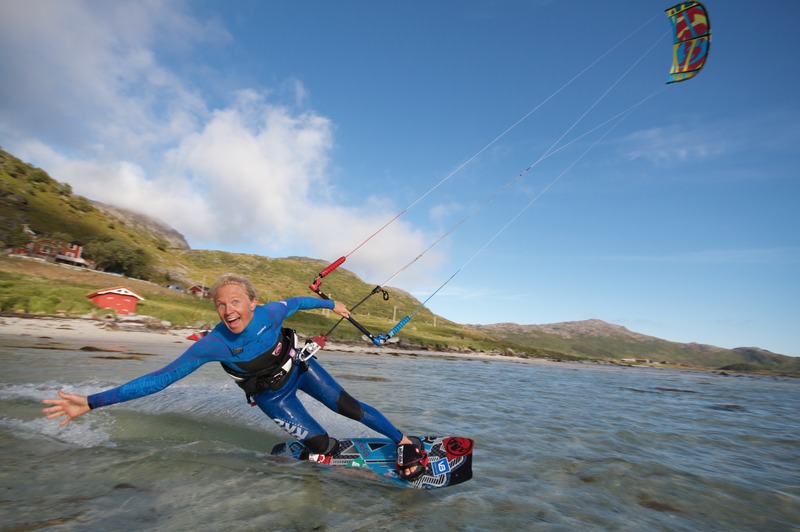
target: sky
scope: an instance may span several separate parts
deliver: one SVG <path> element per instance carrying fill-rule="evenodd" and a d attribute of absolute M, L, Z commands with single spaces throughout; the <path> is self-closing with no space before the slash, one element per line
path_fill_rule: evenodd
<path fill-rule="evenodd" d="M 539 324 L 598 319 L 658 338 L 726 347 L 757 347 L 800 357 L 800 63 L 794 57 L 800 45 L 794 23 L 800 16 L 800 2 L 707 0 L 713 35 L 708 63 L 694 80 L 666 85 L 672 54 L 666 3 L 653 0 L 609 3 L 590 0 L 495 0 L 283 2 L 267 0 L 203 1 L 0 0 L 0 146 L 87 197 L 154 216 L 184 234 L 191 247 L 277 257 L 304 256 L 331 262 L 345 255 L 345 267 L 370 284 L 386 284 L 410 292 L 437 314 L 462 324 Z"/>

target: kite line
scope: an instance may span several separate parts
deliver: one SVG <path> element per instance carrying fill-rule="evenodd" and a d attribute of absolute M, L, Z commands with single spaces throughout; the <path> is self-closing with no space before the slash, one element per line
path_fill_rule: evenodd
<path fill-rule="evenodd" d="M 461 226 L 514 184 L 520 181 L 527 173 L 541 162 L 608 124 L 613 124 L 504 225 L 496 232 L 460 267 L 410 313 L 402 318 L 391 330 L 384 334 L 374 335 L 351 316 L 347 319 L 376 345 L 381 346 L 394 336 L 438 293 L 459 273 L 476 258 L 576 164 L 605 138 L 637 108 L 664 90 L 665 85 L 640 101 L 565 144 L 560 145 L 564 139 L 663 39 L 663 34 L 619 77 L 609 86 L 541 156 L 489 197 L 478 207 L 469 213 L 410 261 L 349 309 L 354 310 L 374 295 L 381 293 L 385 301 L 389 299 L 388 293 L 383 287 L 412 265 L 431 249 Z M 710 41 L 710 28 L 705 8 L 698 2 L 685 2 L 667 10 L 675 37 L 674 42 L 673 65 L 668 83 L 689 79 L 697 74 L 705 63 Z M 342 264 L 353 254 L 495 144 L 612 52 L 650 23 L 652 19 L 635 30 L 596 59 L 437 183 L 359 244 L 350 252 L 336 260 L 320 272 L 309 288 L 323 298 L 330 299 L 321 289 L 322 280 Z M 341 318 L 326 334 L 311 339 L 318 350 L 344 318 Z"/>

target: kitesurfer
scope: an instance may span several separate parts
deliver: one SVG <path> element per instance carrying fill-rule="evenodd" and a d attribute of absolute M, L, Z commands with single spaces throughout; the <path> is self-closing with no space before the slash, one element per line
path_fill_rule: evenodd
<path fill-rule="evenodd" d="M 166 366 L 115 388 L 87 396 L 58 391 L 59 398 L 42 400 L 50 407 L 42 409 L 49 420 L 64 416 L 61 426 L 91 410 L 156 393 L 191 373 L 207 362 L 218 361 L 246 392 L 248 399 L 294 438 L 302 442 L 311 454 L 334 454 L 337 443 L 307 411 L 297 396 L 297 390 L 303 391 L 335 412 L 359 422 L 391 439 L 397 446 L 397 474 L 410 482 L 423 473 L 427 460 L 421 441 L 405 436 L 378 410 L 353 398 L 342 387 L 313 357 L 301 362 L 296 355 L 293 330 L 282 328 L 284 320 L 298 310 L 326 308 L 345 318 L 349 316 L 349 311 L 341 302 L 310 297 L 297 297 L 259 305 L 256 290 L 248 278 L 235 274 L 225 274 L 218 278 L 210 291 L 220 320 L 214 329 L 187 349 L 181 356 Z"/>

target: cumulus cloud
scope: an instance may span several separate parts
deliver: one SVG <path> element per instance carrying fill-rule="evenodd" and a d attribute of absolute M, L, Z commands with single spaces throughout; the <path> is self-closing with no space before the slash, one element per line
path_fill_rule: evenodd
<path fill-rule="evenodd" d="M 143 155 L 146 148 L 162 143 L 192 127 L 197 116 L 204 113 L 204 105 L 199 96 L 159 63 L 152 48 L 158 35 L 167 35 L 184 42 L 194 42 L 221 33 L 195 23 L 170 3 L 153 1 L 134 4 L 80 1 L 70 2 L 34 0 L 6 6 L 0 19 L 0 43 L 6 53 L 0 54 L 0 71 L 5 82 L 0 85 L 0 100 L 3 112 L 3 128 L 18 138 L 32 137 L 59 146 L 65 151 L 95 152 L 97 156 L 112 154 Z"/>
<path fill-rule="evenodd" d="M 335 125 L 327 117 L 306 108 L 307 90 L 300 79 L 285 80 L 277 89 L 292 92 L 291 105 L 269 101 L 269 87 L 243 87 L 231 94 L 223 105 L 211 106 L 209 97 L 160 58 L 160 46 L 168 45 L 171 53 L 187 52 L 209 39 L 218 43 L 231 39 L 223 27 L 191 17 L 180 2 L 151 1 L 130 3 L 35 1 L 7 5 L 0 20 L 0 47 L 9 52 L 0 55 L 0 143 L 11 152 L 46 169 L 57 180 L 69 183 L 77 194 L 158 217 L 184 234 L 193 246 L 280 256 L 300 254 L 331 260 L 351 251 L 392 217 L 383 201 L 378 211 L 369 200 L 362 207 L 337 203 L 337 184 L 329 175 L 334 144 Z M 348 267 L 366 278 L 376 275 L 380 279 L 424 249 L 429 235 L 400 219 L 348 260 Z M 438 267 L 442 256 L 434 252 L 425 258 L 427 270 Z"/>

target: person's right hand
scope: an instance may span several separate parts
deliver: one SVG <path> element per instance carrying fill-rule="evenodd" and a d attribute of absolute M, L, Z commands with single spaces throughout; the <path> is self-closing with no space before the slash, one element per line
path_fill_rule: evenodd
<path fill-rule="evenodd" d="M 342 302 L 335 301 L 333 311 L 344 318 L 349 318 L 350 312 Z"/>
<path fill-rule="evenodd" d="M 59 424 L 63 426 L 76 417 L 84 414 L 90 410 L 87 396 L 76 394 L 68 394 L 59 389 L 58 394 L 61 399 L 45 399 L 41 402 L 45 404 L 54 405 L 42 410 L 43 413 L 47 414 L 47 419 L 54 419 L 63 416 L 67 417 Z"/>

